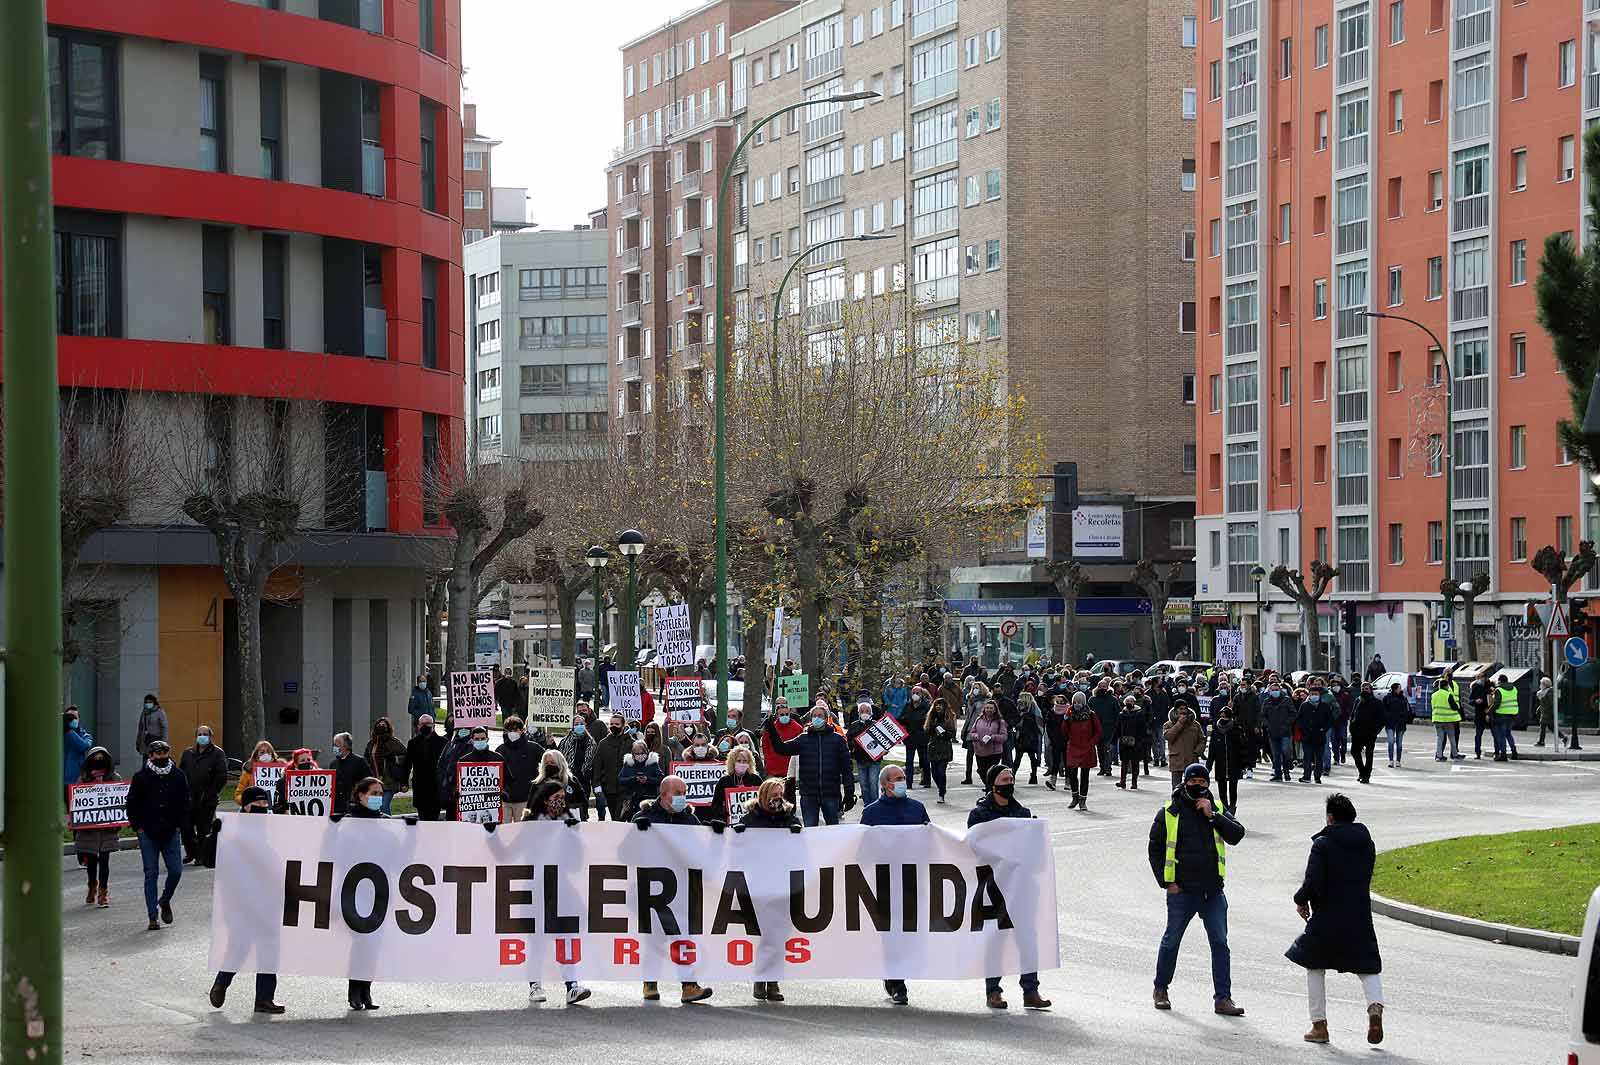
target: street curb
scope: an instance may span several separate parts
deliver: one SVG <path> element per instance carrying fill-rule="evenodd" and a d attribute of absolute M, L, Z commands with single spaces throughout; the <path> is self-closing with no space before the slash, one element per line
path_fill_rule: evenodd
<path fill-rule="evenodd" d="M 137 837 L 119 839 L 117 851 L 138 850 L 139 844 Z M 63 843 L 62 848 L 62 857 L 71 857 L 75 855 L 75 843 Z M 0 847 L 0 862 L 4 862 L 5 854 L 4 849 Z"/>
<path fill-rule="evenodd" d="M 1530 749 L 1532 745 L 1521 749 L 1516 760 L 1540 762 L 1591 762 L 1600 761 L 1600 749 L 1583 748 L 1577 751 L 1564 750 L 1560 751 L 1541 749 Z"/>
<path fill-rule="evenodd" d="M 1399 921 L 1442 932 L 1529 949 L 1572 956 L 1578 956 L 1580 943 L 1578 938 L 1548 931 L 1486 922 L 1458 915 L 1436 911 L 1372 894 L 1371 907 L 1374 912 Z"/>

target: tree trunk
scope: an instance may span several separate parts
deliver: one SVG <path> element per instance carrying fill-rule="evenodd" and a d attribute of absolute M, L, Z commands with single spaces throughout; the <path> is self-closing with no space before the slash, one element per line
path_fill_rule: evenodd
<path fill-rule="evenodd" d="M 476 582 L 472 579 L 471 565 L 476 549 L 476 538 L 461 536 L 456 541 L 452 568 L 448 576 L 448 623 L 445 660 L 446 680 L 449 673 L 471 670 L 473 662 L 473 643 L 476 619 Z"/>
<path fill-rule="evenodd" d="M 758 609 L 747 609 L 744 634 L 746 663 L 743 696 L 743 715 L 746 722 L 759 722 L 762 718 L 762 700 L 766 683 L 765 651 L 768 640 L 768 622 L 766 613 Z M 752 600 L 746 599 L 747 607 L 753 606 Z"/>
<path fill-rule="evenodd" d="M 558 581 L 556 587 L 556 602 L 559 619 L 561 644 L 562 648 L 561 666 L 572 667 L 576 665 L 577 624 L 576 619 L 577 603 L 582 591 L 570 591 L 568 586 Z"/>
<path fill-rule="evenodd" d="M 1077 592 L 1069 590 L 1063 595 L 1064 603 L 1062 650 L 1061 663 L 1076 665 L 1078 654 L 1078 626 L 1076 615 Z"/>
<path fill-rule="evenodd" d="M 239 661 L 240 715 L 240 736 L 243 742 L 252 744 L 265 735 L 265 711 L 262 675 L 261 632 L 261 590 L 234 589 L 237 618 L 236 632 Z"/>
<path fill-rule="evenodd" d="M 1164 612 L 1168 597 L 1167 592 L 1163 589 L 1156 589 L 1150 593 L 1151 613 L 1152 660 L 1160 660 L 1165 658 L 1165 631 Z"/>
<path fill-rule="evenodd" d="M 1300 616 L 1300 633 L 1304 654 L 1305 667 L 1310 670 L 1318 670 L 1320 657 L 1320 640 L 1315 630 L 1313 621 L 1316 608 L 1315 603 L 1308 604 L 1303 602 L 1299 604 Z"/>
<path fill-rule="evenodd" d="M 811 536 L 796 538 L 795 549 L 795 595 L 801 614 L 801 669 L 811 680 L 813 691 L 821 687 L 820 658 L 820 636 L 821 612 L 817 594 L 818 586 L 816 555 L 817 546 Z"/>
<path fill-rule="evenodd" d="M 442 624 L 448 602 L 448 586 L 446 578 L 439 576 L 430 581 L 425 621 L 425 670 L 437 688 L 442 686 L 441 670 L 444 658 L 444 630 Z"/>
<path fill-rule="evenodd" d="M 859 677 L 860 684 L 872 692 L 881 691 L 884 685 L 882 654 L 882 639 L 883 619 L 882 596 L 883 582 L 875 574 L 864 579 L 860 640 L 861 647 Z"/>
<path fill-rule="evenodd" d="M 696 646 L 700 643 L 701 626 L 704 615 L 706 611 L 709 597 L 698 590 L 688 590 L 683 599 L 688 608 L 691 636 L 692 641 Z M 730 649 L 730 658 L 732 653 Z"/>
<path fill-rule="evenodd" d="M 1478 661 L 1478 647 L 1474 621 L 1475 596 L 1464 596 L 1462 598 L 1462 610 L 1461 625 L 1464 631 L 1467 661 Z"/>

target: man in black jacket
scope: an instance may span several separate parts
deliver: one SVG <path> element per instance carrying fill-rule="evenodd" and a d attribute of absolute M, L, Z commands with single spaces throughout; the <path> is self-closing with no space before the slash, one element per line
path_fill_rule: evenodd
<path fill-rule="evenodd" d="M 504 741 L 497 751 L 505 763 L 503 789 L 508 797 L 504 820 L 509 823 L 520 821 L 528 802 L 532 784 L 538 775 L 545 748 L 523 732 L 523 720 L 513 715 L 504 719 Z"/>
<path fill-rule="evenodd" d="M 1197 914 L 1202 918 L 1210 946 L 1214 989 L 1214 1013 L 1239 1017 L 1244 1011 L 1231 1000 L 1231 957 L 1227 941 L 1227 905 L 1224 889 L 1226 859 L 1224 846 L 1238 845 L 1246 833 L 1242 825 L 1214 799 L 1209 789 L 1209 775 L 1205 766 L 1196 762 L 1184 769 L 1181 785 L 1156 813 L 1149 835 L 1148 858 L 1157 883 L 1166 893 L 1167 925 L 1159 947 L 1153 995 L 1155 1009 L 1170 1010 L 1168 988 L 1175 972 L 1178 952 L 1187 926 Z"/>
<path fill-rule="evenodd" d="M 844 739 L 829 727 L 826 705 L 820 702 L 812 708 L 809 727 L 792 740 L 784 740 L 777 730 L 775 720 L 769 720 L 766 727 L 770 744 L 777 753 L 799 758 L 798 789 L 804 827 L 818 827 L 819 817 L 829 825 L 839 824 L 841 813 L 850 811 L 855 805 L 855 779 L 850 752 Z"/>
<path fill-rule="evenodd" d="M 634 826 L 643 832 L 654 825 L 672 825 L 703 828 L 707 823 L 720 835 L 725 827 L 722 821 L 709 820 L 703 823 L 689 804 L 685 780 L 675 775 L 668 775 L 661 780 L 656 802 L 645 801 L 633 819 Z M 681 1000 L 685 1005 L 710 998 L 714 990 L 689 980 L 681 985 Z M 643 986 L 643 998 L 647 1001 L 658 1001 L 660 996 L 656 981 L 644 981 Z"/>
<path fill-rule="evenodd" d="M 626 723 L 622 714 L 611 714 L 607 734 L 598 741 L 592 754 L 590 785 L 598 792 L 602 802 L 597 804 L 597 813 L 602 821 L 608 812 L 613 821 L 621 821 L 627 796 L 619 781 L 623 756 L 631 751 L 632 739 L 625 732 Z"/>
<path fill-rule="evenodd" d="M 147 762 L 131 779 L 127 800 L 129 825 L 138 833 L 144 876 L 144 891 L 150 931 L 160 930 L 162 923 L 171 924 L 173 920 L 171 901 L 182 875 L 180 832 L 188 820 L 190 793 L 188 782 L 172 761 L 170 745 L 164 740 L 153 740 L 146 746 Z M 167 880 L 158 898 L 156 886 L 161 862 L 166 866 Z"/>
<path fill-rule="evenodd" d="M 179 763 L 180 772 L 184 775 L 189 789 L 189 816 L 182 830 L 184 862 L 200 862 L 210 835 L 220 794 L 227 781 L 227 757 L 224 751 L 214 744 L 211 726 L 199 725 L 195 745 L 184 752 Z"/>
<path fill-rule="evenodd" d="M 441 806 L 437 776 L 439 760 L 447 740 L 436 731 L 433 715 L 424 713 L 417 717 L 416 733 L 408 743 L 400 774 L 410 780 L 412 799 L 420 821 L 438 821 Z"/>
<path fill-rule="evenodd" d="M 353 738 L 350 733 L 342 732 L 333 737 L 335 756 L 328 767 L 335 771 L 333 811 L 343 811 L 353 798 L 353 789 L 358 782 L 373 775 L 372 771 L 365 758 L 353 753 Z"/>

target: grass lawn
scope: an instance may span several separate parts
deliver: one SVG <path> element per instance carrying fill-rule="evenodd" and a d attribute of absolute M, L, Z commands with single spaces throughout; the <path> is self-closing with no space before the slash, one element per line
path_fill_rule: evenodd
<path fill-rule="evenodd" d="M 1600 880 L 1600 823 L 1558 829 L 1456 838 L 1379 853 L 1372 885 L 1374 892 L 1404 902 L 1487 921 L 1576 935 L 1580 934 L 1589 897 Z"/>

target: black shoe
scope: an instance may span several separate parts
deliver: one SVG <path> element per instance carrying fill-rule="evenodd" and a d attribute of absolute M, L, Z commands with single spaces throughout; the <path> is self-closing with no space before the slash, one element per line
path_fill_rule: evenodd
<path fill-rule="evenodd" d="M 363 1011 L 366 1007 L 360 996 L 355 993 L 350 993 L 347 997 L 349 1008 L 354 1011 Z"/>
<path fill-rule="evenodd" d="M 890 1000 L 893 1005 L 900 1006 L 908 1005 L 908 996 L 906 991 L 902 989 L 897 989 L 890 994 Z"/>
<path fill-rule="evenodd" d="M 364 1008 L 369 1011 L 381 1008 L 372 1001 L 370 988 L 361 991 L 361 998 Z"/>
<path fill-rule="evenodd" d="M 267 1001 L 265 1002 L 256 1002 L 254 1006 L 254 1012 L 266 1014 L 279 1015 L 286 1012 L 286 1007 L 273 1001 Z"/>
<path fill-rule="evenodd" d="M 160 915 L 162 922 L 168 925 L 172 924 L 174 919 L 172 910 L 170 900 L 163 900 L 159 902 Z"/>
<path fill-rule="evenodd" d="M 767 986 L 765 982 L 756 982 L 753 988 L 752 994 L 754 999 L 758 1001 L 765 1001 L 767 998 Z"/>
<path fill-rule="evenodd" d="M 208 999 L 213 1008 L 220 1009 L 225 1005 L 227 987 L 226 989 L 220 982 L 214 982 L 208 993 Z"/>
<path fill-rule="evenodd" d="M 149 921 L 147 928 L 150 931 L 160 931 L 162 926 L 156 918 L 152 917 Z"/>

